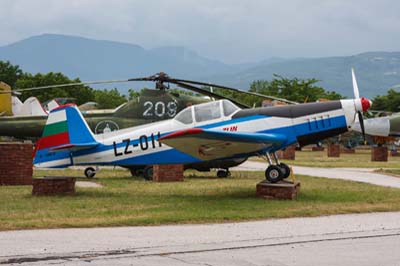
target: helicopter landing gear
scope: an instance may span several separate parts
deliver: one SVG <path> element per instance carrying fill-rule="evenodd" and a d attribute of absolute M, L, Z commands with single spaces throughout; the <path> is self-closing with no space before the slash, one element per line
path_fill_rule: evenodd
<path fill-rule="evenodd" d="M 86 178 L 90 179 L 94 177 L 96 173 L 96 170 L 92 167 L 87 167 L 84 171 L 84 173 L 86 177 Z"/>
<path fill-rule="evenodd" d="M 265 176 L 268 181 L 272 183 L 275 183 L 280 181 L 290 176 L 290 171 L 291 171 L 288 165 L 285 164 L 280 162 L 276 154 L 277 153 L 272 153 L 275 161 L 275 164 L 273 164 L 270 154 L 271 153 L 266 153 L 265 157 L 269 164 L 269 165 L 265 171 Z"/>
<path fill-rule="evenodd" d="M 217 177 L 220 178 L 225 178 L 231 175 L 230 171 L 228 170 L 230 169 L 219 169 L 217 172 Z"/>

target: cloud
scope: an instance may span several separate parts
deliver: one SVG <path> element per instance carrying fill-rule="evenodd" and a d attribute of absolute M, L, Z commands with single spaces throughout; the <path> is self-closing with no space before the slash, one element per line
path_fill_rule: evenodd
<path fill-rule="evenodd" d="M 187 0 L 149 1 L 121 0 L 61 0 L 57 1 L 47 0 L 2 0 L 0 4 L 0 44 L 7 44 L 34 35 L 45 33 L 58 33 L 84 36 L 90 38 L 114 40 L 138 44 L 148 48 L 173 45 L 185 46 L 195 50 L 201 54 L 228 62 L 239 62 L 261 60 L 270 56 L 295 57 L 341 55 L 373 50 L 397 50 L 400 44 L 399 21 L 400 2 L 393 0 L 374 1 L 370 0 L 363 1 L 331 0 L 324 1 L 308 0 L 263 1 L 257 0 L 241 1 L 237 0 L 201 1 Z"/>

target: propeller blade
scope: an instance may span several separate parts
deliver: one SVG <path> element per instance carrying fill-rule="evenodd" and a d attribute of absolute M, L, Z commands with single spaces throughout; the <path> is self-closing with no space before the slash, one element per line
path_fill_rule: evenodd
<path fill-rule="evenodd" d="M 355 99 L 356 99 L 360 98 L 359 93 L 359 91 L 357 83 L 355 74 L 354 69 L 353 67 L 352 69 L 352 78 L 353 90 Z"/>
<path fill-rule="evenodd" d="M 361 111 L 357 111 L 358 116 L 359 120 L 360 127 L 362 132 L 364 143 L 366 139 L 365 135 L 365 131 L 364 122 L 363 115 Z"/>

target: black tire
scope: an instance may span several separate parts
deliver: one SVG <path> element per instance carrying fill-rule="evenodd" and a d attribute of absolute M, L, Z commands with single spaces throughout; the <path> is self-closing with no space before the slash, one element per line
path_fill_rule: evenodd
<path fill-rule="evenodd" d="M 143 175 L 143 173 L 144 169 L 142 168 L 131 168 L 129 169 L 130 171 L 132 176 L 134 177 L 138 177 Z"/>
<path fill-rule="evenodd" d="M 224 178 L 228 177 L 230 173 L 228 172 L 230 171 L 223 169 L 221 169 L 217 171 L 217 177 L 220 178 Z"/>
<path fill-rule="evenodd" d="M 146 166 L 143 171 L 143 175 L 144 179 L 149 181 L 153 180 L 153 167 L 151 166 Z"/>
<path fill-rule="evenodd" d="M 285 179 L 289 177 L 290 175 L 291 170 L 289 166 L 283 163 L 280 163 L 279 166 L 281 169 L 283 175 L 283 179 Z"/>
<path fill-rule="evenodd" d="M 265 174 L 265 176 L 268 181 L 272 183 L 274 183 L 278 182 L 283 179 L 283 174 L 281 168 L 275 165 L 271 165 L 266 169 Z"/>
<path fill-rule="evenodd" d="M 89 179 L 93 178 L 95 176 L 96 172 L 94 168 L 93 167 L 89 167 L 85 169 L 84 172 L 85 176 Z"/>

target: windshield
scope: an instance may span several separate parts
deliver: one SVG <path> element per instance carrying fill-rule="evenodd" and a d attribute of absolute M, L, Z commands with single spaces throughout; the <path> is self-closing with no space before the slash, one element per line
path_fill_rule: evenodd
<path fill-rule="evenodd" d="M 224 116 L 228 116 L 232 114 L 238 110 L 240 109 L 240 108 L 236 106 L 236 105 L 231 102 L 227 100 L 222 100 L 224 113 Z"/>
<path fill-rule="evenodd" d="M 176 120 L 184 124 L 191 124 L 193 122 L 192 113 L 192 107 L 189 107 L 183 110 L 177 115 L 176 114 L 175 120 Z"/>
<path fill-rule="evenodd" d="M 194 113 L 194 118 L 196 123 L 199 123 L 212 120 L 219 119 L 223 116 L 227 117 L 239 110 L 241 109 L 228 100 L 221 100 L 217 101 L 214 101 L 196 105 L 185 109 L 181 111 L 174 119 L 184 124 L 189 124 L 193 123 L 193 111 Z"/>
<path fill-rule="evenodd" d="M 195 105 L 194 108 L 195 118 L 196 122 L 200 122 L 217 119 L 221 117 L 221 112 L 220 101 L 213 101 L 215 102 L 211 102 L 199 105 Z"/>

